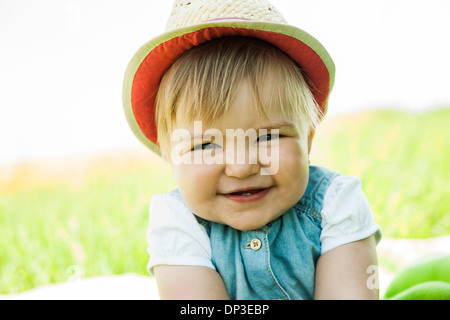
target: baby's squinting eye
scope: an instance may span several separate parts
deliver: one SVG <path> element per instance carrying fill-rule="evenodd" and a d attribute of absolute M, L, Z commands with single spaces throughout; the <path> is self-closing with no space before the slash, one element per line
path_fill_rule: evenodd
<path fill-rule="evenodd" d="M 257 142 L 262 142 L 269 141 L 280 138 L 280 135 L 278 134 L 269 133 L 271 134 L 266 134 L 259 137 L 258 136 Z"/>
<path fill-rule="evenodd" d="M 204 144 L 199 144 L 195 146 L 194 147 L 192 150 L 207 150 L 214 149 L 218 147 L 220 147 L 215 143 L 202 143 Z"/>

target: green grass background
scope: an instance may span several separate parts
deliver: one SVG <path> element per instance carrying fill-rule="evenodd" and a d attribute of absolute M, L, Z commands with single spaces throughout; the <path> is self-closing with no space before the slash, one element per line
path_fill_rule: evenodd
<path fill-rule="evenodd" d="M 82 179 L 76 183 L 62 180 L 50 183 L 33 183 L 27 180 L 27 174 L 15 183 L 15 187 L 5 185 L 0 191 L 0 294 L 16 293 L 49 283 L 64 282 L 74 276 L 73 269 L 82 273 L 75 276 L 85 277 L 128 273 L 147 274 L 145 268 L 147 260 L 145 232 L 147 227 L 149 200 L 152 194 L 167 191 L 175 187 L 169 166 L 160 161 L 154 160 L 112 165 L 85 173 Z M 311 164 L 327 166 L 344 174 L 356 175 L 360 178 L 376 219 L 382 228 L 385 237 L 410 238 L 423 238 L 450 235 L 450 108 L 443 108 L 420 114 L 392 111 L 372 111 L 340 117 L 331 117 L 323 123 L 322 132 L 316 136 Z"/>

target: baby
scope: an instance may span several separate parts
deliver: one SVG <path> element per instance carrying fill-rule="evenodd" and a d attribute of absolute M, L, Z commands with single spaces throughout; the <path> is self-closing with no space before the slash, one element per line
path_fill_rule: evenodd
<path fill-rule="evenodd" d="M 133 130 L 142 142 L 171 162 L 178 189 L 166 194 L 153 195 L 150 205 L 150 220 L 148 232 L 149 271 L 156 279 L 162 299 L 375 299 L 379 295 L 369 272 L 377 263 L 375 247 L 381 235 L 358 179 L 351 176 L 343 176 L 326 168 L 309 165 L 309 155 L 315 130 L 325 112 L 334 77 L 334 67 L 328 54 L 314 38 L 300 30 L 286 24 L 277 10 L 266 1 L 199 1 L 175 1 L 174 12 L 168 24 L 174 28 L 142 48 L 128 68 L 124 89 L 124 101 L 127 117 Z M 191 22 L 193 14 L 202 11 L 201 20 Z"/>

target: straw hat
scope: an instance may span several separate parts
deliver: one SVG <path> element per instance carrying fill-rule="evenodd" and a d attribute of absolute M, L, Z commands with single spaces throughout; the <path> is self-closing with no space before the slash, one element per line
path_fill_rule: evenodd
<path fill-rule="evenodd" d="M 123 89 L 123 104 L 127 120 L 133 132 L 142 143 L 156 153 L 161 154 L 157 142 L 157 132 L 155 122 L 155 99 L 160 81 L 165 72 L 180 55 L 193 47 L 210 40 L 226 36 L 244 36 L 257 38 L 267 41 L 286 53 L 301 67 L 311 83 L 310 88 L 316 100 L 325 115 L 328 97 L 332 89 L 334 82 L 335 69 L 333 61 L 323 46 L 314 38 L 304 31 L 288 24 L 279 11 L 266 0 L 175 0 L 172 13 L 168 21 L 166 32 L 142 46 L 131 60 L 125 74 Z"/>

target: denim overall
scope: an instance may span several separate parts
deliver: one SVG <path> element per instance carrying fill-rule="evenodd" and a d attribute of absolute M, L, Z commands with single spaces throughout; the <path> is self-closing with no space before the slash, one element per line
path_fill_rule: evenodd
<path fill-rule="evenodd" d="M 212 254 L 212 262 L 223 279 L 230 298 L 236 300 L 313 299 L 315 282 L 315 265 L 321 253 L 320 237 L 321 231 L 321 210 L 325 193 L 332 180 L 340 174 L 321 167 L 310 166 L 308 186 L 301 200 L 280 217 L 260 229 L 252 231 L 239 231 L 225 225 L 196 218 L 204 226 L 210 238 Z"/>

